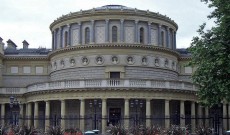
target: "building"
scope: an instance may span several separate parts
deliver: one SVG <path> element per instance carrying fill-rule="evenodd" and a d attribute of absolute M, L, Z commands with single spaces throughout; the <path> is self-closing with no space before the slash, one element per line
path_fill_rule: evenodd
<path fill-rule="evenodd" d="M 28 41 L 23 41 L 23 49 L 17 49 L 17 45 L 9 39 L 4 50 L 4 46 L 3 39 L 0 40 L 1 50 L 0 62 L 1 66 L 0 79 L 0 85 L 1 123 L 6 124 L 10 123 L 22 125 L 23 124 L 32 125 L 38 128 L 44 129 L 51 125 L 59 125 L 65 128 L 79 127 L 83 131 L 95 129 L 100 129 L 103 133 L 108 124 L 121 124 L 127 127 L 135 125 L 143 125 L 150 126 L 154 124 L 160 125 L 167 128 L 172 124 L 177 124 L 182 126 L 189 125 L 194 129 L 197 125 L 204 124 L 209 125 L 209 119 L 194 119 L 207 117 L 213 113 L 212 109 L 202 107 L 198 104 L 196 95 L 197 87 L 191 83 L 190 77 L 195 68 L 187 67 L 186 64 L 189 60 L 190 56 L 186 49 L 176 49 L 176 33 L 178 26 L 173 20 L 166 16 L 149 11 L 145 11 L 118 5 L 108 5 L 91 9 L 67 14 L 58 18 L 49 26 L 52 33 L 52 49 L 39 48 L 30 50 Z M 230 110 L 230 107 L 225 103 L 221 106 L 220 113 L 225 117 Z M 227 119 L 222 122 L 226 130 L 229 123 Z"/>

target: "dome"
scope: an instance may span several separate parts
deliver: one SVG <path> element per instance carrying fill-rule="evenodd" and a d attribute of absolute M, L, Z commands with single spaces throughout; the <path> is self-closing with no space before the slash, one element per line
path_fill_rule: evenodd
<path fill-rule="evenodd" d="M 103 6 L 95 8 L 97 10 L 101 10 L 110 9 L 114 10 L 125 9 L 134 9 L 132 8 L 121 5 L 106 5 L 104 6 Z"/>

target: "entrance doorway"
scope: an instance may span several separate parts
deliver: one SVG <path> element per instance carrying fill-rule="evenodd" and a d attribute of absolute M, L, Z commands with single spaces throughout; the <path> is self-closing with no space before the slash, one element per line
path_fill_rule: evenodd
<path fill-rule="evenodd" d="M 121 112 L 121 108 L 110 108 L 109 111 L 109 124 L 110 124 L 114 125 L 112 126 L 120 124 Z"/>

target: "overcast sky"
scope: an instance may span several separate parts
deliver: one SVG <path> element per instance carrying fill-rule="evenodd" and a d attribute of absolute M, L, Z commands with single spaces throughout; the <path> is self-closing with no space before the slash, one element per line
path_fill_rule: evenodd
<path fill-rule="evenodd" d="M 38 48 L 39 46 L 49 48 L 51 48 L 51 33 L 49 29 L 49 25 L 57 18 L 63 15 L 81 10 L 85 10 L 94 8 L 106 5 L 116 4 L 139 9 L 144 10 L 149 10 L 154 12 L 158 12 L 163 15 L 166 15 L 174 20 L 178 24 L 179 28 L 177 32 L 177 48 L 185 48 L 189 47 L 193 36 L 197 35 L 197 30 L 203 22 L 211 22 L 207 18 L 211 11 L 205 4 L 200 2 L 200 0 L 1 0 L 0 5 L 0 37 L 3 38 L 3 42 L 6 43 L 7 40 L 10 39 L 17 44 L 18 48 L 22 48 L 22 41 L 25 40 L 30 44 L 29 48 Z M 208 26 L 211 27 L 214 23 L 208 23 Z"/>

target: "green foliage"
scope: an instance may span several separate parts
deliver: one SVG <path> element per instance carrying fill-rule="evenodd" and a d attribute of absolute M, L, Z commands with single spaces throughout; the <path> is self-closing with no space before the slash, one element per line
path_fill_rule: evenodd
<path fill-rule="evenodd" d="M 199 85 L 198 97 L 203 104 L 208 106 L 212 106 L 226 100 L 230 102 L 230 0 L 200 0 L 206 3 L 209 7 L 215 10 L 207 17 L 215 19 L 216 26 L 210 29 L 205 31 L 205 24 L 201 25 L 199 31 L 198 29 L 199 36 L 193 38 L 193 40 L 189 49 L 192 55 L 192 59 L 189 64 L 192 66 L 197 67 L 197 69 L 192 76 L 193 82 Z"/>

